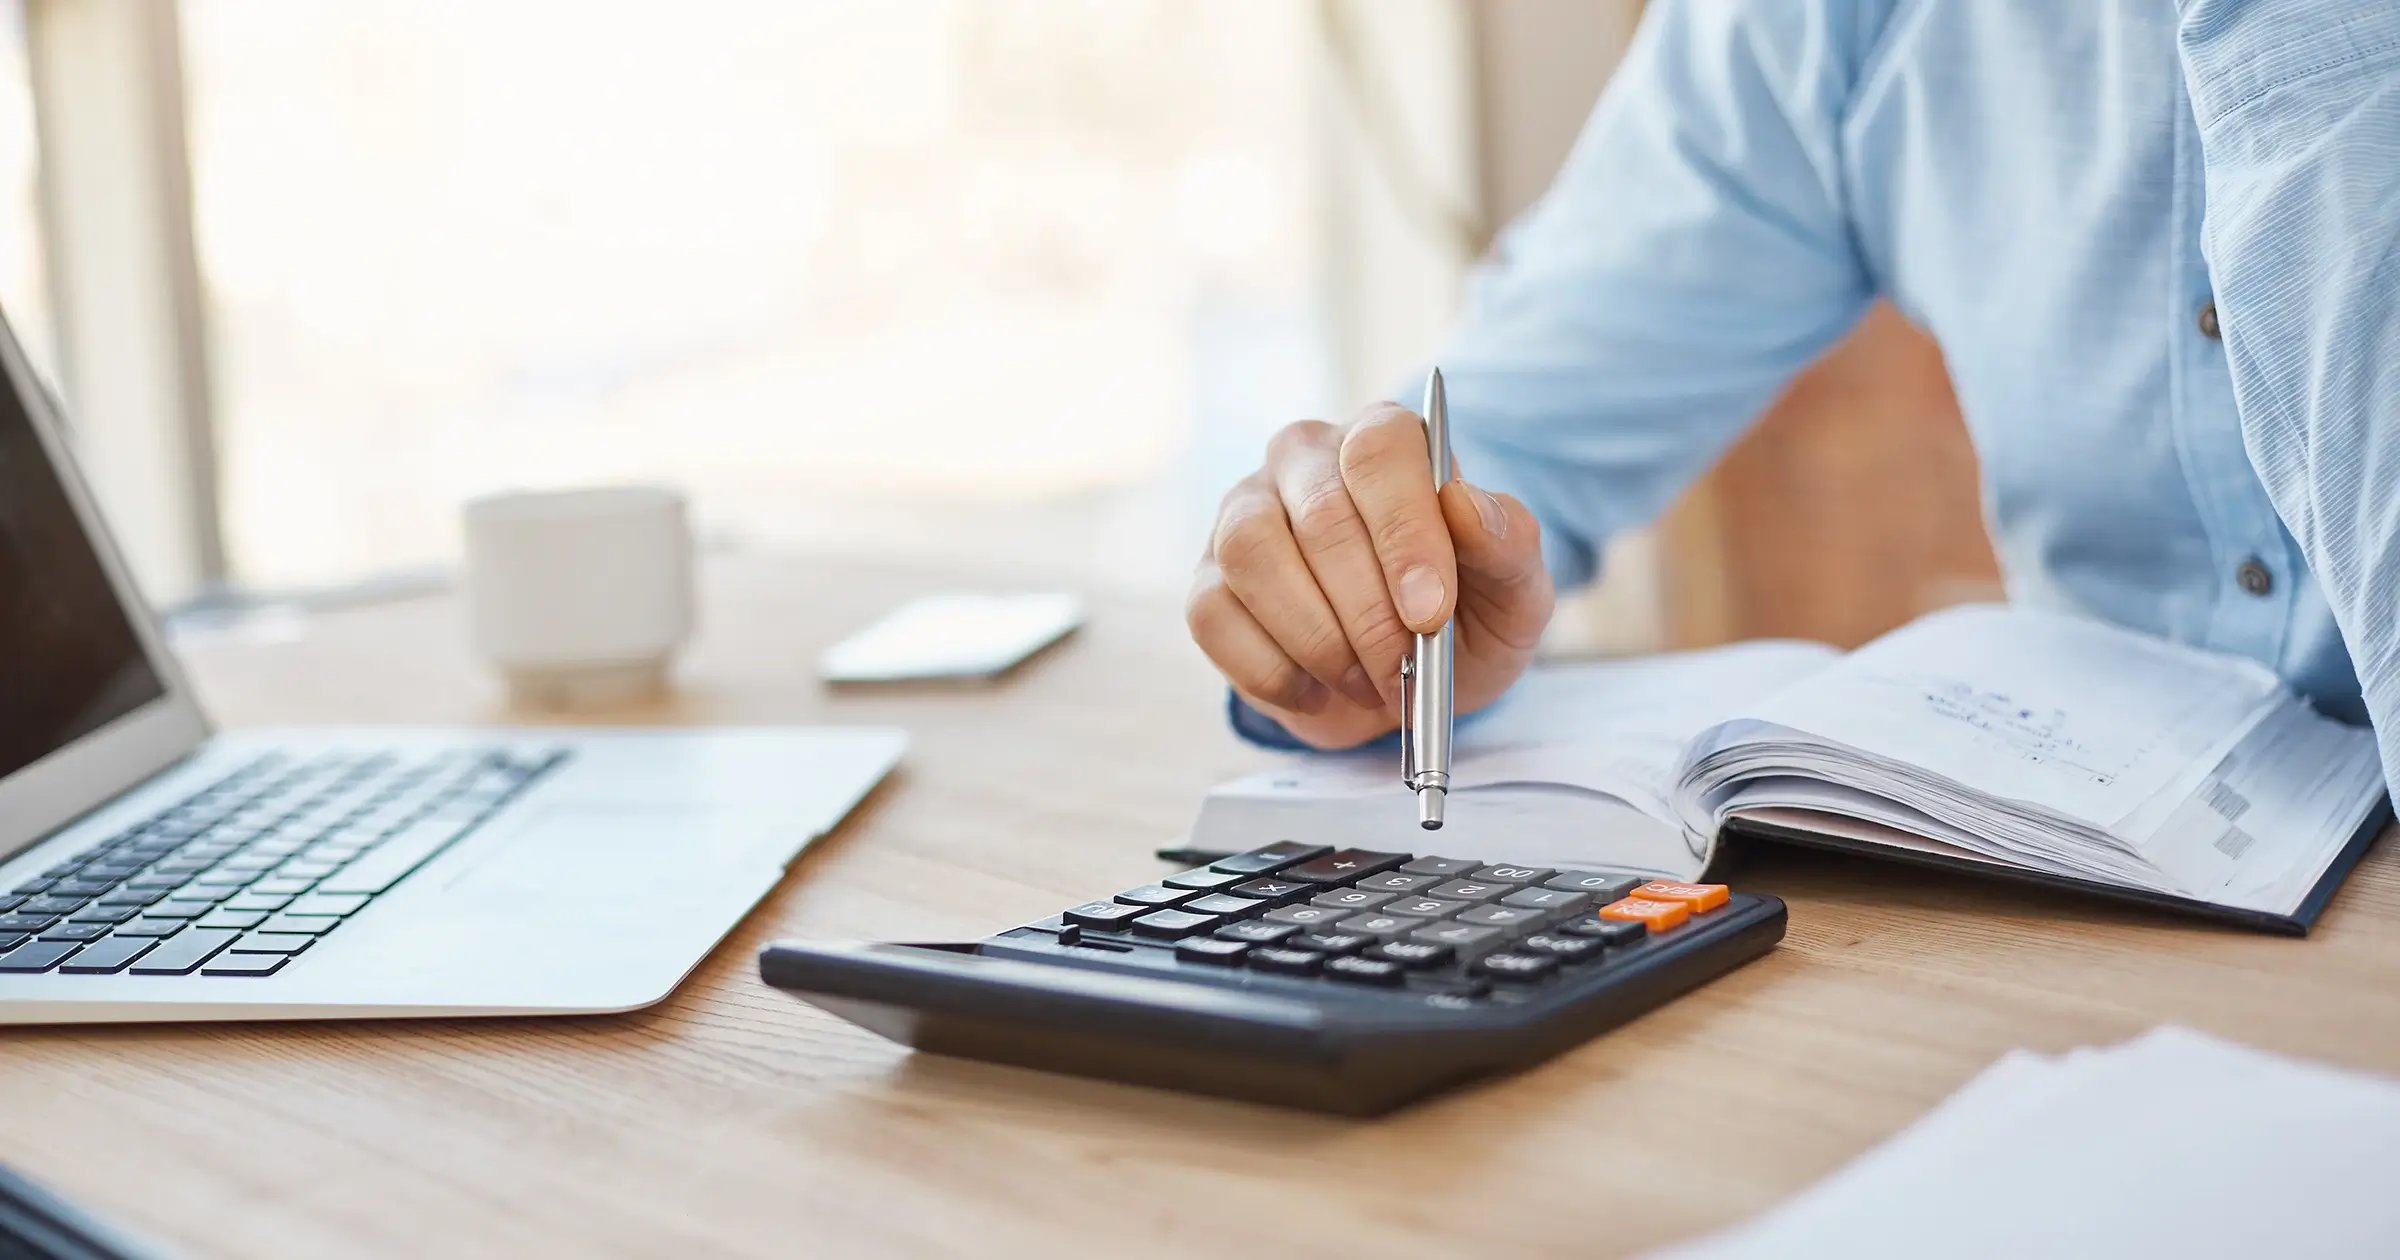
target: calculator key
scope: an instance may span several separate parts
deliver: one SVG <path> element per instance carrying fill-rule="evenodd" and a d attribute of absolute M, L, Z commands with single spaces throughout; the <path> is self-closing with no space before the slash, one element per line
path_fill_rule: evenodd
<path fill-rule="evenodd" d="M 1352 849 L 1341 849 L 1281 872 L 1284 878 L 1311 883 L 1346 883 L 1391 869 L 1409 860 L 1411 855 Z"/>
<path fill-rule="evenodd" d="M 1261 908 L 1267 903 L 1224 894 L 1209 894 L 1184 903 L 1178 908 L 1194 913 L 1216 915 L 1245 915 Z"/>
<path fill-rule="evenodd" d="M 1556 932 L 1600 941 L 1605 946 L 1620 946 L 1644 939 L 1648 933 L 1646 927 L 1642 922 L 1600 918 L 1595 915 L 1571 920 L 1556 927 Z"/>
<path fill-rule="evenodd" d="M 1068 924 L 1101 930 L 1114 930 L 1147 912 L 1145 908 L 1108 901 L 1097 901 L 1075 907 L 1063 912 L 1062 916 Z"/>
<path fill-rule="evenodd" d="M 1592 902 L 1587 894 L 1544 888 L 1528 888 L 1521 889 L 1502 898 L 1499 904 L 1505 906 L 1538 909 L 1548 912 L 1555 916 L 1580 912 Z"/>
<path fill-rule="evenodd" d="M 1367 935 L 1379 938 L 1399 937 L 1424 925 L 1427 921 L 1420 918 L 1374 913 L 1368 913 L 1342 920 L 1338 925 L 1340 931 Z"/>
<path fill-rule="evenodd" d="M 1541 883 L 1555 874 L 1552 869 L 1512 865 L 1492 865 L 1481 868 L 1466 878 L 1480 882 L 1504 883 L 1520 885 Z"/>
<path fill-rule="evenodd" d="M 1241 941 L 1224 939 L 1217 937 L 1190 937 L 1176 943 L 1176 956 L 1179 961 L 1205 963 L 1220 965 L 1238 965 L 1250 947 Z"/>
<path fill-rule="evenodd" d="M 1266 912 L 1261 918 L 1266 921 L 1294 925 L 1303 929 L 1330 928 L 1350 912 L 1327 907 L 1305 906 L 1283 906 Z"/>
<path fill-rule="evenodd" d="M 1704 913 L 1726 904 L 1730 895 L 1728 886 L 1718 884 L 1700 884 L 1665 881 L 1651 881 L 1634 890 L 1632 896 L 1658 901 L 1679 902 L 1688 906 L 1694 914 Z"/>
<path fill-rule="evenodd" d="M 1485 904 L 1459 913 L 1455 920 L 1461 923 L 1496 928 L 1514 934 L 1530 931 L 1543 925 L 1556 916 L 1542 910 L 1498 904 Z"/>
<path fill-rule="evenodd" d="M 1368 934 L 1332 931 L 1303 933 L 1286 941 L 1288 947 L 1331 955 L 1347 955 L 1357 953 L 1376 943 L 1376 938 Z"/>
<path fill-rule="evenodd" d="M 1206 931 L 1220 922 L 1218 916 L 1195 914 L 1180 910 L 1165 909 L 1151 912 L 1133 920 L 1129 927 L 1135 935 L 1172 940 Z"/>
<path fill-rule="evenodd" d="M 1358 881 L 1356 887 L 1364 890 L 1396 894 L 1418 891 L 1441 881 L 1441 877 L 1433 875 L 1387 872 Z"/>
<path fill-rule="evenodd" d="M 1459 959 L 1472 959 L 1490 952 L 1506 943 L 1507 935 L 1498 928 L 1454 922 L 1438 922 L 1417 929 L 1409 935 L 1408 940 L 1420 943 L 1448 946 Z"/>
<path fill-rule="evenodd" d="M 1584 961 L 1601 955 L 1607 949 L 1604 941 L 1586 936 L 1576 936 L 1543 932 L 1527 936 L 1518 941 L 1513 948 L 1519 952 L 1557 957 L 1563 964 Z"/>
<path fill-rule="evenodd" d="M 1230 894 L 1277 904 L 1311 895 L 1316 891 L 1316 885 L 1275 878 L 1271 879 L 1255 879 L 1226 890 Z"/>
<path fill-rule="evenodd" d="M 0 957 L 0 973 L 35 973 L 47 971 L 63 959 L 83 947 L 79 942 L 36 940 L 21 945 Z"/>
<path fill-rule="evenodd" d="M 1398 987 L 1405 978 L 1404 969 L 1397 964 L 1382 960 L 1346 956 L 1331 958 L 1324 965 L 1323 974 L 1331 978 L 1357 983 L 1385 987 Z"/>
<path fill-rule="evenodd" d="M 1253 969 L 1279 974 L 1302 975 L 1315 975 L 1325 963 L 1324 956 L 1316 953 L 1272 947 L 1251 949 L 1246 960 Z"/>
<path fill-rule="evenodd" d="M 1171 907 L 1188 900 L 1194 895 L 1191 891 L 1168 888 L 1157 884 L 1149 884 L 1116 893 L 1113 900 L 1125 904 L 1155 908 Z M 313 898 L 302 898 L 303 903 Z M 296 905 L 293 912 L 300 912 Z"/>
<path fill-rule="evenodd" d="M 1447 917 L 1474 904 L 1470 902 L 1419 897 L 1408 897 L 1385 903 L 1381 908 L 1385 913 L 1414 916 L 1430 919 Z"/>
<path fill-rule="evenodd" d="M 1220 872 L 1254 875 L 1267 874 L 1332 852 L 1328 846 L 1303 844 L 1286 841 L 1267 846 L 1212 863 L 1211 868 Z"/>
<path fill-rule="evenodd" d="M 1628 897 L 1601 908 L 1597 913 L 1600 918 L 1641 923 L 1650 932 L 1663 932 L 1683 924 L 1690 917 L 1690 906 L 1680 901 L 1659 901 L 1636 897 Z"/>
<path fill-rule="evenodd" d="M 1440 899 L 1477 902 L 1495 899 L 1515 890 L 1514 885 L 1481 881 L 1453 881 L 1428 889 L 1425 896 Z"/>
<path fill-rule="evenodd" d="M 1431 876 L 1447 879 L 1468 875 L 1482 865 L 1479 860 L 1427 856 L 1417 858 L 1399 867 L 1401 873 Z"/>
<path fill-rule="evenodd" d="M 1311 899 L 1309 904 L 1357 911 L 1372 910 L 1391 900 L 1394 894 L 1386 892 L 1371 892 L 1353 888 L 1335 888 L 1319 894 Z"/>
<path fill-rule="evenodd" d="M 1214 929 L 1213 935 L 1219 939 L 1250 944 L 1276 944 L 1305 930 L 1297 925 L 1256 921 L 1245 921 L 1222 924 Z"/>
<path fill-rule="evenodd" d="M 159 944 L 155 938 L 113 936 L 89 945 L 64 962 L 59 969 L 63 974 L 114 974 Z"/>
<path fill-rule="evenodd" d="M 1249 878 L 1245 873 L 1219 871 L 1209 868 L 1199 868 L 1162 879 L 1160 883 L 1167 887 L 1198 891 L 1213 891 Z"/>
<path fill-rule="evenodd" d="M 1527 983 L 1544 978 L 1557 970 L 1560 964 L 1559 958 L 1547 955 L 1509 952 L 1490 954 L 1477 961 L 1471 969 L 1471 973 L 1485 976 L 1502 983 Z"/>
<path fill-rule="evenodd" d="M 1409 970 L 1421 970 L 1437 967 L 1448 963 L 1454 954 L 1450 945 L 1411 940 L 1385 941 L 1367 950 L 1368 956 L 1394 962 Z"/>
<path fill-rule="evenodd" d="M 1620 899 L 1645 880 L 1640 877 L 1570 870 L 1560 872 L 1541 886 L 1545 888 L 1590 894 L 1597 903 L 1604 903 Z"/>

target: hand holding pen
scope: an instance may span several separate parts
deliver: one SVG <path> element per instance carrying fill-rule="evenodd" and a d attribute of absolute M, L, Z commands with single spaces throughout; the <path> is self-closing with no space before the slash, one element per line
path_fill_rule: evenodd
<path fill-rule="evenodd" d="M 1241 695 L 1314 747 L 1352 747 L 1390 732 L 1401 725 L 1400 661 L 1414 654 L 1416 637 L 1455 619 L 1453 692 L 1456 713 L 1470 713 L 1497 697 L 1527 666 L 1553 607 L 1552 582 L 1542 562 L 1539 528 L 1521 502 L 1471 485 L 1467 466 L 1437 491 L 1429 472 L 1431 456 L 1424 418 L 1404 407 L 1386 402 L 1366 408 L 1345 428 L 1308 420 L 1285 427 L 1269 444 L 1265 464 L 1227 493 L 1186 606 L 1194 638 Z"/>

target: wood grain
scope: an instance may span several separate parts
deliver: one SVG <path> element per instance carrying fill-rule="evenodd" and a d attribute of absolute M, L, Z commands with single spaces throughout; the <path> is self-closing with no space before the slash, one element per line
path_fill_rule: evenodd
<path fill-rule="evenodd" d="M 616 718 L 668 723 L 855 720 L 904 724 L 917 738 L 906 768 L 792 874 L 666 1004 L 638 1015 L 585 1019 L 9 1030 L 0 1064 L 0 1156 L 129 1226 L 199 1256 L 515 1256 L 1620 1255 L 1763 1209 L 1893 1132 L 2012 1045 L 2062 1049 L 2177 1020 L 2278 1050 L 2400 1072 L 2400 868 L 2387 845 L 2371 853 L 2310 940 L 2290 942 L 1815 854 L 1755 854 L 1739 882 L 1791 900 L 1791 936 L 1771 957 L 1542 1068 L 1369 1123 L 912 1055 L 758 984 L 754 951 L 776 935 L 968 938 L 1161 873 L 1148 850 L 1176 836 L 1207 784 L 1259 761 L 1223 733 L 1219 692 L 1168 603 L 1097 596 L 1088 630 L 1022 676 L 989 690 L 826 694 L 809 677 L 816 651 L 902 596 L 944 585 L 943 575 L 749 559 L 709 570 L 704 632 L 673 700 Z M 228 723 L 519 721 L 467 658 L 453 604 L 431 599 L 319 618 L 298 641 L 198 643 L 188 655 L 207 700 Z"/>

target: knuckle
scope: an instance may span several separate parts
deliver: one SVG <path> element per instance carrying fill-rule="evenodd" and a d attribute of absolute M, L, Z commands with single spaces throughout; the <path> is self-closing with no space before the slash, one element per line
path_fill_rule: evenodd
<path fill-rule="evenodd" d="M 1337 478 L 1327 477 L 1307 486 L 1290 506 L 1289 513 L 1294 532 L 1306 543 L 1322 545 L 1339 541 L 1351 535 L 1359 520 L 1358 512 L 1346 485 Z"/>
<path fill-rule="evenodd" d="M 1413 414 L 1389 405 L 1362 416 L 1342 437 L 1339 454 L 1340 464 L 1345 476 L 1358 475 L 1372 476 L 1382 471 L 1413 445 L 1418 458 L 1422 459 L 1422 439 Z"/>
<path fill-rule="evenodd" d="M 1195 582 L 1185 601 L 1185 621 L 1196 640 L 1205 643 L 1217 637 L 1238 603 L 1214 566 L 1208 566 Z"/>
<path fill-rule="evenodd" d="M 1230 570 L 1253 572 L 1273 564 L 1277 554 L 1276 537 L 1280 524 L 1263 510 L 1252 508 L 1247 510 L 1228 513 L 1221 521 L 1217 532 L 1215 551 L 1220 565 Z"/>
<path fill-rule="evenodd" d="M 1295 422 L 1284 426 L 1271 436 L 1267 445 L 1269 464 L 1280 462 L 1294 453 L 1328 447 L 1338 440 L 1338 430 L 1326 421 L 1310 419 Z"/>
<path fill-rule="evenodd" d="M 1397 663 L 1410 646 L 1411 635 L 1387 608 L 1353 628 L 1351 636 L 1352 644 L 1364 666 L 1371 676 L 1375 675 L 1381 663 L 1396 669 Z"/>

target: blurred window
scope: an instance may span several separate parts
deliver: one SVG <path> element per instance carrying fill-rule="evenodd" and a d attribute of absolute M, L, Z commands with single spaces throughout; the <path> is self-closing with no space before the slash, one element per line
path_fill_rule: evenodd
<path fill-rule="evenodd" d="M 28 66 L 22 0 L 0 0 L 0 306 L 38 372 L 55 382 L 55 355 L 40 222 L 38 140 Z"/>
<path fill-rule="evenodd" d="M 183 0 L 196 227 L 207 291 L 227 550 L 235 581 L 271 587 L 339 582 L 450 559 L 459 498 L 495 486 L 656 477 L 686 486 L 709 526 L 769 542 L 875 553 L 999 546 L 987 523 L 1024 517 L 1033 538 L 1086 538 L 1096 559 L 1157 574 L 1189 566 L 1175 521 L 1204 519 L 1192 499 L 1229 477 L 1199 435 L 1216 409 L 1258 426 L 1318 404 L 1323 395 L 1308 108 L 1309 11 L 1297 0 L 693 0 L 680 4 L 527 0 Z M 17 153 L 0 134 L 0 233 L 9 232 Z M 33 256 L 0 234 L 0 286 L 15 284 Z M 0 95 L 1 134 L 19 108 Z"/>

